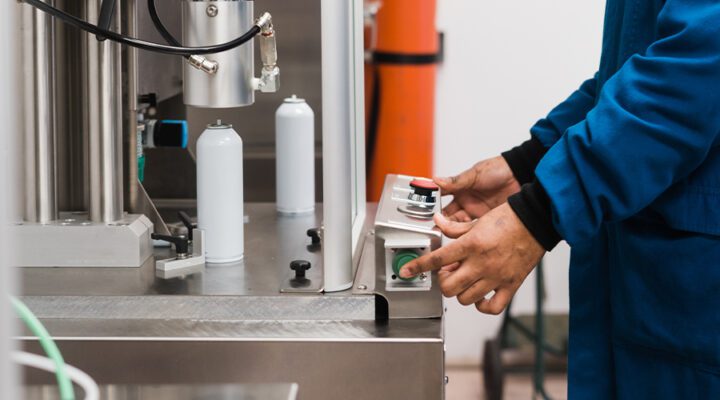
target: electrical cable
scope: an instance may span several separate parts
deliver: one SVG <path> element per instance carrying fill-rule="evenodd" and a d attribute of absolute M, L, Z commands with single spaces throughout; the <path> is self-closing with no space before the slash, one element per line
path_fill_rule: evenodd
<path fill-rule="evenodd" d="M 85 372 L 71 365 L 64 365 L 70 379 L 78 385 L 82 389 L 85 394 L 84 400 L 99 400 L 99 388 L 96 382 Z M 11 359 L 16 363 L 24 366 L 38 369 L 50 372 L 57 372 L 57 368 L 53 360 L 46 357 L 27 352 L 17 351 L 11 352 Z"/>
<path fill-rule="evenodd" d="M 181 46 L 181 44 L 166 28 L 162 22 L 157 12 L 155 0 L 147 0 L 148 11 L 154 26 L 159 34 L 165 39 L 168 44 L 175 46 Z M 188 58 L 190 56 L 186 55 L 184 57 Z"/>
<path fill-rule="evenodd" d="M 190 47 L 170 45 L 165 45 L 127 36 L 108 30 L 99 27 L 56 8 L 40 0 L 22 0 L 26 3 L 66 23 L 93 34 L 133 47 L 144 50 L 162 53 L 186 56 L 211 54 L 223 52 L 239 46 L 249 41 L 261 32 L 261 28 L 256 24 L 245 33 L 239 37 L 228 42 L 216 45 L 194 47 Z"/>
<path fill-rule="evenodd" d="M 60 393 L 61 400 L 75 400 L 74 390 L 71 381 L 68 376 L 64 360 L 56 344 L 44 326 L 29 308 L 25 304 L 15 297 L 11 297 L 11 301 L 14 309 L 30 331 L 37 336 L 41 346 L 47 355 L 54 363 L 56 376 Z"/>

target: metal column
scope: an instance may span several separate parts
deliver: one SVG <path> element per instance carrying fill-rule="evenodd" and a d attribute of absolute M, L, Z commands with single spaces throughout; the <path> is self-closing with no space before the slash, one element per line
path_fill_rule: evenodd
<path fill-rule="evenodd" d="M 123 214 L 122 141 L 121 56 L 119 45 L 109 40 L 99 41 L 94 35 L 84 34 L 85 43 L 86 73 L 84 104 L 84 114 L 85 128 L 88 132 L 89 178 L 90 204 L 88 209 L 91 221 L 109 223 L 121 219 Z M 97 21 L 100 13 L 101 0 L 87 0 L 84 18 L 88 21 Z M 111 29 L 117 31 L 120 23 L 120 2 L 116 2 Z"/>
<path fill-rule="evenodd" d="M 351 135 L 353 121 L 351 100 L 353 79 L 349 45 L 352 35 L 348 25 L 352 20 L 352 3 L 347 1 L 323 0 L 321 4 L 322 42 L 322 72 L 323 124 L 322 128 L 324 225 L 323 245 L 324 261 L 324 288 L 326 292 L 342 291 L 352 286 L 352 177 Z"/>
<path fill-rule="evenodd" d="M 51 16 L 31 7 L 23 7 L 21 11 L 22 15 L 24 82 L 23 90 L 25 159 L 25 204 L 24 217 L 26 221 L 45 224 L 57 219 L 55 141 L 55 104 L 54 45 L 53 20 Z"/>

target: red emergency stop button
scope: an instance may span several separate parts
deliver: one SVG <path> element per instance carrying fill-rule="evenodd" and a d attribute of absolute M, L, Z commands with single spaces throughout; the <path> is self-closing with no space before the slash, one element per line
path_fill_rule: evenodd
<path fill-rule="evenodd" d="M 439 190 L 439 187 L 433 182 L 429 180 L 421 179 L 415 179 L 410 182 L 410 186 L 414 189 L 418 189 L 428 191 L 435 191 Z"/>

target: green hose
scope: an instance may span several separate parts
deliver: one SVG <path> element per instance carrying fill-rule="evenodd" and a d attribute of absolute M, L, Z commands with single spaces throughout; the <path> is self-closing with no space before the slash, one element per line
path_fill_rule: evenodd
<path fill-rule="evenodd" d="M 75 400 L 74 388 L 70 379 L 67 373 L 64 360 L 57 346 L 44 326 L 28 307 L 17 298 L 11 297 L 12 304 L 16 312 L 31 332 L 38 337 L 39 341 L 47 356 L 54 362 L 56 369 L 56 376 L 60 393 L 61 400 Z"/>

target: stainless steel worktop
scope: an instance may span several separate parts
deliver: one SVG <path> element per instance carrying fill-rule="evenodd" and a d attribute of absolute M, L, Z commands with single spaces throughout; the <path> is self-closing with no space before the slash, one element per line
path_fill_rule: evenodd
<path fill-rule="evenodd" d="M 384 279 L 383 271 L 374 269 L 372 245 L 372 232 L 368 231 L 365 250 L 359 249 L 356 263 L 363 272 L 352 290 L 332 294 L 314 293 L 281 293 L 280 289 L 292 275 L 288 264 L 295 259 L 305 259 L 314 264 L 307 277 L 314 282 L 322 282 L 321 252 L 311 246 L 305 230 L 319 225 L 318 215 L 282 218 L 277 216 L 273 204 L 247 204 L 246 253 L 244 261 L 233 265 L 208 265 L 202 274 L 168 280 L 155 278 L 153 260 L 138 268 L 23 268 L 23 299 L 45 323 L 69 362 L 87 371 L 101 383 L 118 384 L 298 382 L 300 399 L 395 399 L 399 398 L 438 399 L 444 395 L 444 340 L 440 291 L 388 294 L 381 291 L 383 286 L 372 282 Z M 376 320 L 377 309 L 390 302 L 390 320 Z M 26 333 L 22 338 L 28 350 L 40 351 L 37 342 Z M 48 383 L 46 375 L 30 373 L 27 380 L 32 383 Z M 421 366 L 411 376 L 398 374 L 410 365 Z M 158 257 L 167 257 L 168 249 L 156 251 Z M 401 319 L 392 318 L 395 312 Z"/>

